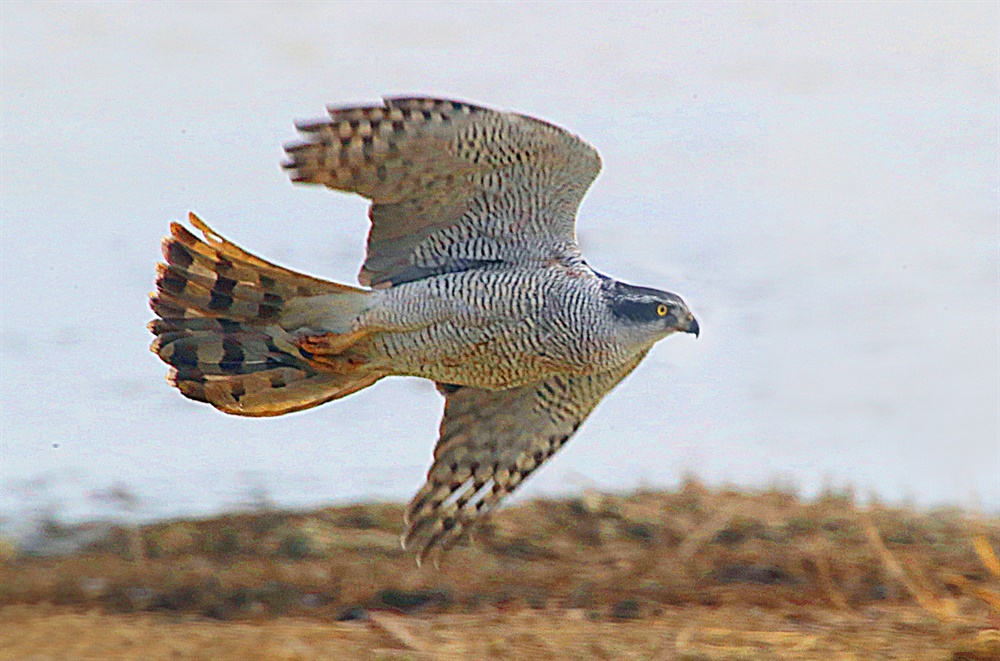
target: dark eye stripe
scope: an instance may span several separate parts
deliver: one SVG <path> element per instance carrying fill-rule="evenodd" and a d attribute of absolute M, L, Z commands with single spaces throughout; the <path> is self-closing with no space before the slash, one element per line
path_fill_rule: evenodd
<path fill-rule="evenodd" d="M 618 317 L 632 321 L 657 321 L 660 317 L 658 310 L 659 304 L 655 302 L 639 301 L 632 299 L 613 299 L 610 303 L 610 307 L 613 314 Z"/>
<path fill-rule="evenodd" d="M 650 288 L 631 285 L 601 275 L 603 286 L 607 303 L 612 314 L 619 319 L 635 322 L 657 322 L 674 312 L 674 305 L 683 308 L 683 303 L 675 294 Z M 661 314 L 660 309 L 666 307 L 665 313 Z"/>

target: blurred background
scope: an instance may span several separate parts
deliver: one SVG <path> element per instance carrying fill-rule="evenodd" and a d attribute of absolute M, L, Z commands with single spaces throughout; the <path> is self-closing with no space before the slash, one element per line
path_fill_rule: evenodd
<path fill-rule="evenodd" d="M 165 367 L 149 351 L 147 299 L 167 224 L 193 211 L 241 246 L 291 268 L 351 284 L 363 258 L 367 204 L 361 198 L 291 185 L 279 167 L 282 143 L 296 138 L 292 120 L 323 116 L 325 105 L 377 101 L 382 94 L 426 94 L 467 100 L 548 119 L 584 137 L 602 153 L 604 169 L 581 208 L 578 238 L 592 266 L 619 279 L 679 292 L 700 318 L 702 337 L 670 337 L 601 405 L 570 445 L 525 486 L 518 498 L 578 491 L 674 486 L 688 473 L 714 485 L 793 487 L 808 496 L 828 489 L 852 489 L 863 499 L 1000 510 L 1000 285 L 998 281 L 998 142 L 1000 11 L 996 3 L 585 3 L 168 3 L 0 3 L 0 239 L 2 279 L 0 327 L 0 499 L 8 529 L 48 511 L 71 520 L 106 515 L 110 507 L 137 519 L 197 514 L 266 502 L 289 507 L 410 497 L 430 463 L 443 401 L 427 381 L 397 378 L 315 410 L 269 420 L 238 419 L 186 400 L 164 383 Z"/>

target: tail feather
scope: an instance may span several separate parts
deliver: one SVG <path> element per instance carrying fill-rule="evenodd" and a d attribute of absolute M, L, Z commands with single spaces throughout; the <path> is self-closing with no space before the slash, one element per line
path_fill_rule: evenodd
<path fill-rule="evenodd" d="M 189 221 L 204 234 L 205 240 L 200 239 L 178 223 L 171 223 L 171 236 L 164 239 L 163 252 L 167 264 L 159 266 L 157 285 L 161 290 L 185 301 L 197 316 L 221 317 L 250 321 L 277 318 L 285 303 L 295 298 L 337 294 L 369 295 L 369 291 L 323 280 L 288 270 L 250 254 L 218 235 L 194 214 L 190 214 Z"/>
<path fill-rule="evenodd" d="M 365 355 L 364 332 L 340 335 L 369 303 L 372 292 L 295 273 L 254 256 L 223 239 L 192 214 L 189 220 L 206 236 L 203 241 L 175 222 L 171 227 L 171 236 L 164 239 L 163 252 L 166 263 L 157 265 L 157 290 L 151 297 L 151 308 L 160 317 L 148 326 L 156 337 L 150 349 L 171 367 L 167 380 L 189 398 L 206 402 L 228 413 L 253 416 L 270 416 L 305 409 L 367 387 L 383 376 Z M 344 360 L 325 354 L 320 361 L 302 347 L 302 331 L 343 337 Z M 320 328 L 305 327 L 305 322 L 316 322 Z"/>

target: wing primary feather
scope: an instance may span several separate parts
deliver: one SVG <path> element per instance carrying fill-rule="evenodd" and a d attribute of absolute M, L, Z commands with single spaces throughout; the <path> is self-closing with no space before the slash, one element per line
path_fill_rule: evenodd
<path fill-rule="evenodd" d="M 447 398 L 434 460 L 425 483 L 410 502 L 404 514 L 405 528 L 401 539 L 402 547 L 415 550 L 420 562 L 434 553 L 438 559 L 471 531 L 534 472 L 564 446 L 598 403 L 642 359 L 640 355 L 634 362 L 611 372 L 587 376 L 558 375 L 542 382 L 507 390 L 495 391 L 438 383 L 438 388 Z"/>
<path fill-rule="evenodd" d="M 582 198 L 601 167 L 598 153 L 581 139 L 549 123 L 513 113 L 500 112 L 458 100 L 403 96 L 386 98 L 382 105 L 330 107 L 328 119 L 303 120 L 296 124 L 301 138 L 286 145 L 287 162 L 282 166 L 295 183 L 321 184 L 337 190 L 356 193 L 372 201 L 367 256 L 359 279 L 369 285 L 394 284 L 447 271 L 452 261 L 477 266 L 481 258 L 475 251 L 483 238 L 498 245 L 497 258 L 509 264 L 541 263 L 556 255 L 577 256 L 575 215 Z"/>

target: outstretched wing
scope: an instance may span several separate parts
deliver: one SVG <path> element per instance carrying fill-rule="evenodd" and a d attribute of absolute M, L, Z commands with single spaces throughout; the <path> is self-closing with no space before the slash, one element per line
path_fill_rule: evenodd
<path fill-rule="evenodd" d="M 559 127 L 523 115 L 499 112 L 460 102 L 426 98 L 389 98 L 380 106 L 329 109 L 331 119 L 297 124 L 304 141 L 286 145 L 293 181 L 319 184 L 372 199 L 368 253 L 358 279 L 365 285 L 390 285 L 494 262 L 527 263 L 555 258 L 575 249 L 575 214 L 584 194 L 600 170 L 600 157 L 590 145 Z"/>
<path fill-rule="evenodd" d="M 406 509 L 406 527 L 402 539 L 404 548 L 415 547 L 420 561 L 436 548 L 446 551 L 543 463 L 564 445 L 602 398 L 638 364 L 642 356 L 633 363 L 613 372 L 587 376 L 556 376 L 544 381 L 509 390 L 495 391 L 438 384 L 447 398 L 433 464 L 425 482 Z"/>

